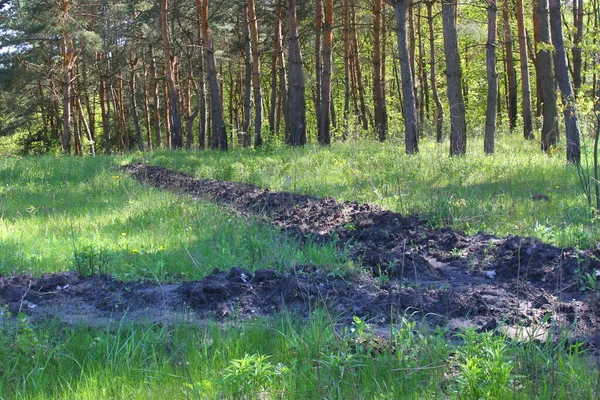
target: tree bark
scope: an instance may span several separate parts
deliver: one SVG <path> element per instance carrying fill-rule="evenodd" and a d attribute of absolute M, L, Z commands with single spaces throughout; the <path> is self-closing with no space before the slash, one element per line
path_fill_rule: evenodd
<path fill-rule="evenodd" d="M 433 14 L 432 7 L 436 0 L 426 1 L 427 15 L 429 30 L 430 70 L 430 77 L 433 99 L 434 97 L 435 107 L 434 120 L 436 128 L 436 139 L 437 143 L 442 143 L 443 139 L 443 125 L 444 115 L 442 103 L 439 94 L 437 85 L 436 72 L 435 38 L 433 20 Z"/>
<path fill-rule="evenodd" d="M 321 101 L 319 139 L 319 143 L 323 145 L 329 145 L 331 141 L 331 132 L 330 128 L 331 122 L 331 108 L 332 104 L 331 99 L 332 93 L 331 89 L 332 79 L 332 62 L 333 34 L 333 24 L 334 20 L 333 13 L 333 0 L 325 0 L 324 7 L 323 38 L 323 59 L 320 101 Z"/>
<path fill-rule="evenodd" d="M 302 146 L 306 144 L 306 111 L 305 84 L 303 72 L 303 65 L 301 51 L 299 43 L 299 37 L 297 15 L 297 0 L 286 0 L 287 2 L 289 61 L 288 76 L 288 93 L 286 117 L 286 127 L 288 144 L 292 146 Z"/>
<path fill-rule="evenodd" d="M 447 94 L 450 107 L 451 132 L 450 135 L 450 156 L 465 155 L 467 142 L 466 127 L 465 104 L 463 99 L 461 83 L 462 83 L 462 74 L 460 63 L 456 25 L 456 10 L 454 0 L 442 0 L 442 11 L 444 38 L 444 49 L 446 61 L 447 89 Z"/>
<path fill-rule="evenodd" d="M 379 141 L 382 142 L 386 140 L 388 127 L 387 122 L 387 111 L 384 96 L 382 69 L 382 36 L 381 38 L 383 4 L 382 0 L 375 0 L 373 9 L 374 29 L 373 60 L 373 84 L 374 104 L 375 130 Z"/>
<path fill-rule="evenodd" d="M 129 64 L 130 66 L 130 79 L 129 84 L 130 96 L 130 100 L 132 113 L 136 135 L 136 143 L 139 151 L 144 151 L 144 145 L 141 132 L 141 128 L 138 110 L 136 95 L 136 73 L 135 68 L 138 62 L 138 57 L 130 56 Z"/>
<path fill-rule="evenodd" d="M 253 82 L 255 115 L 254 136 L 254 147 L 259 147 L 263 144 L 262 133 L 262 125 L 263 115 L 262 100 L 261 77 L 261 66 L 258 29 L 257 19 L 255 7 L 255 0 L 248 0 L 248 10 L 249 24 L 251 36 L 252 62 L 252 78 Z"/>
<path fill-rule="evenodd" d="M 282 44 L 282 39 L 281 8 L 282 8 L 281 4 L 282 0 L 276 0 L 275 5 L 275 14 L 276 12 L 273 40 L 274 46 L 274 50 L 272 58 L 271 83 L 270 108 L 269 117 L 269 128 L 272 133 L 276 133 L 276 122 L 277 102 L 277 98 L 278 84 L 277 86 L 278 76 L 279 60 Z"/>
<path fill-rule="evenodd" d="M 556 76 L 564 105 L 564 115 L 566 131 L 566 154 L 568 162 L 577 165 L 580 163 L 580 130 L 577 113 L 575 105 L 575 95 L 570 80 L 566 53 L 564 43 L 562 27 L 561 5 L 560 0 L 550 0 L 550 18 L 552 42 L 555 48 L 555 62 Z"/>
<path fill-rule="evenodd" d="M 405 150 L 407 154 L 413 154 L 418 152 L 418 127 L 415 94 L 413 80 L 413 75 L 410 60 L 407 38 L 407 15 L 409 0 L 398 0 L 394 2 L 394 8 L 396 24 L 398 47 L 398 51 L 402 80 L 402 94 L 404 106 L 405 146 Z"/>
<path fill-rule="evenodd" d="M 516 0 L 516 15 L 518 27 L 520 62 L 521 78 L 522 106 L 521 110 L 523 122 L 523 132 L 525 139 L 532 140 L 534 139 L 532 119 L 531 89 L 530 84 L 530 77 L 528 63 L 529 57 L 527 43 L 527 35 L 524 22 L 524 15 L 523 0 Z"/>
<path fill-rule="evenodd" d="M 538 23 L 540 38 L 540 44 L 537 55 L 539 75 L 538 77 L 539 85 L 542 91 L 542 112 L 543 122 L 541 136 L 541 147 L 543 151 L 548 152 L 552 147 L 556 146 L 559 132 L 558 123 L 558 110 L 557 105 L 556 82 L 554 72 L 554 64 L 551 49 L 551 38 L 549 24 L 549 17 L 548 0 L 537 0 L 537 14 L 534 16 Z"/>
<path fill-rule="evenodd" d="M 344 42 L 344 96 L 343 131 L 342 135 L 343 140 L 347 140 L 349 133 L 349 125 L 350 103 L 351 90 L 350 86 L 351 76 L 351 56 L 350 31 L 349 0 L 343 0 L 342 11 Z"/>
<path fill-rule="evenodd" d="M 216 61 L 214 52 L 214 48 L 212 40 L 210 36 L 208 22 L 209 0 L 201 0 L 196 4 L 200 4 L 201 22 L 203 43 L 205 52 L 210 98 L 212 127 L 211 148 L 226 151 L 228 147 L 226 126 L 223 117 L 222 104 L 217 73 Z"/>
<path fill-rule="evenodd" d="M 180 105 L 180 90 L 174 70 L 175 57 L 171 55 L 168 21 L 168 0 L 161 0 L 161 6 L 160 10 L 162 38 L 163 52 L 165 60 L 166 74 L 171 112 L 171 130 L 170 134 L 172 147 L 178 149 L 183 146 L 182 127 Z"/>
<path fill-rule="evenodd" d="M 314 97 L 317 132 L 317 136 L 320 142 L 322 134 L 321 130 L 322 126 L 321 105 L 322 98 L 321 100 L 322 91 L 321 87 L 322 83 L 323 68 L 322 63 L 322 44 L 323 22 L 323 0 L 315 0 L 315 7 L 314 24 L 315 34 L 315 54 L 314 52 L 315 60 L 315 92 Z"/>
<path fill-rule="evenodd" d="M 355 0 L 351 0 L 351 7 L 350 7 L 353 30 L 352 38 L 353 50 L 353 68 L 355 76 L 355 81 L 360 107 L 360 117 L 364 131 L 368 130 L 369 126 L 367 115 L 367 110 L 365 100 L 365 91 L 362 79 L 362 72 L 361 68 L 358 35 L 356 29 L 357 24 L 356 19 Z"/>
<path fill-rule="evenodd" d="M 572 55 L 574 96 L 576 97 L 582 85 L 582 50 L 580 45 L 583 35 L 583 19 L 584 13 L 583 4 L 583 0 L 573 0 L 573 8 L 574 26 L 575 30 L 573 40 L 573 44 Z"/>
<path fill-rule="evenodd" d="M 244 80 L 244 113 L 242 139 L 242 147 L 248 147 L 251 145 L 250 127 L 251 121 L 251 107 L 252 85 L 252 54 L 250 40 L 249 18 L 248 7 L 248 2 L 242 3 L 243 11 L 242 32 L 244 44 L 244 65 L 245 69 Z"/>
<path fill-rule="evenodd" d="M 155 148 L 160 149 L 162 144 L 161 142 L 162 136 L 160 120 L 160 99 L 159 84 L 157 68 L 156 63 L 156 57 L 154 51 L 152 47 L 150 47 L 150 69 L 152 82 L 153 110 L 153 119 L 155 142 Z"/>
<path fill-rule="evenodd" d="M 511 131 L 516 127 L 517 119 L 517 86 L 515 64 L 513 54 L 513 43 L 510 20 L 510 8 L 511 4 L 508 0 L 504 0 L 503 9 L 502 9 L 504 41 L 506 58 L 506 69 L 508 84 L 508 109 L 509 126 Z M 493 0 L 494 6 L 497 7 L 495 0 Z M 490 1 L 490 8 L 493 2 Z M 495 42 L 493 46 L 497 46 Z M 488 41 L 488 46 L 490 45 Z"/>
<path fill-rule="evenodd" d="M 495 138 L 497 113 L 498 85 L 498 75 L 496 69 L 497 24 L 497 5 L 496 0 L 488 0 L 488 38 L 486 46 L 486 62 L 488 89 L 487 98 L 486 123 L 484 142 L 484 152 L 487 154 L 493 154 L 495 150 Z M 514 116 L 516 120 L 516 98 L 514 104 L 515 112 Z"/>

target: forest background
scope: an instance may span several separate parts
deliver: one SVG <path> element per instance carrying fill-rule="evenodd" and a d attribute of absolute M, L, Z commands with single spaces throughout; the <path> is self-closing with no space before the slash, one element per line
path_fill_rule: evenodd
<path fill-rule="evenodd" d="M 532 139 L 538 137 L 543 151 L 564 150 L 568 161 L 577 164 L 581 156 L 580 132 L 593 136 L 597 122 L 599 1 L 521 0 L 486 1 L 322 0 L 172 1 L 89 1 L 1 0 L 0 11 L 0 136 L 9 137 L 7 151 L 28 154 L 60 151 L 78 154 L 150 149 L 260 147 L 266 141 L 302 145 L 311 140 L 327 145 L 332 140 L 368 137 L 382 141 L 396 137 L 404 141 L 407 154 L 419 151 L 419 139 L 429 136 L 440 142 L 450 137 L 450 155 L 465 154 L 468 136 L 485 136 L 485 151 L 492 154 L 498 125 Z"/>

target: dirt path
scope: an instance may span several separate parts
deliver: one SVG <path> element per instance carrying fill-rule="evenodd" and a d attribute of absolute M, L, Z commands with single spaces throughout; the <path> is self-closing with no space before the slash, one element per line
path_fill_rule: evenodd
<path fill-rule="evenodd" d="M 119 282 L 108 276 L 81 277 L 74 273 L 55 274 L 36 279 L 26 276 L 0 278 L 0 304 L 7 304 L 11 312 L 23 311 L 35 318 L 50 316 L 69 322 L 101 324 L 125 317 L 130 320 L 155 322 L 177 320 L 204 321 L 208 318 L 249 318 L 271 314 L 284 308 L 303 316 L 318 304 L 326 303 L 331 314 L 349 322 L 355 315 L 383 326 L 398 316 L 416 313 L 431 323 L 447 325 L 452 329 L 472 325 L 484 330 L 501 325 L 507 330 L 541 338 L 551 330 L 567 329 L 573 337 L 585 339 L 592 347 L 600 344 L 599 314 L 600 303 L 598 293 L 580 292 L 577 279 L 583 270 L 595 274 L 600 265 L 591 253 L 553 247 L 535 239 L 512 236 L 501 239 L 486 235 L 467 236 L 450 229 L 432 229 L 426 221 L 416 216 L 406 217 L 369 205 L 324 199 L 289 193 L 272 192 L 246 184 L 196 179 L 164 168 L 135 164 L 125 168 L 133 178 L 148 185 L 214 201 L 246 215 L 257 215 L 300 238 L 312 237 L 328 241 L 334 234 L 340 245 L 350 249 L 350 256 L 364 265 L 371 273 L 342 278 L 331 276 L 307 265 L 285 274 L 265 269 L 252 273 L 237 267 L 225 272 L 217 271 L 202 280 L 172 285 L 145 283 Z"/>

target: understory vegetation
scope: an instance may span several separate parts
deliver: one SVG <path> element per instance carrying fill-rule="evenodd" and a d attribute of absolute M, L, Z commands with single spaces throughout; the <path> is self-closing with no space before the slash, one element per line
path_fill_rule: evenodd
<path fill-rule="evenodd" d="M 259 268 L 285 269 L 308 263 L 341 275 L 361 269 L 332 243 L 300 242 L 261 221 L 234 214 L 220 206 L 139 185 L 118 167 L 135 161 L 174 168 L 199 178 L 243 181 L 276 191 L 290 191 L 342 200 L 373 203 L 403 214 L 420 214 L 434 226 L 450 226 L 473 234 L 480 231 L 502 237 L 511 234 L 536 237 L 559 246 L 593 247 L 599 238 L 596 213 L 588 206 L 575 167 L 565 164 L 564 156 L 539 154 L 536 144 L 513 136 L 501 136 L 494 157 L 479 153 L 480 140 L 473 140 L 467 156 L 449 158 L 445 148 L 425 141 L 419 154 L 407 157 L 399 144 L 362 141 L 292 149 L 268 144 L 259 150 L 234 150 L 227 153 L 174 151 L 91 157 L 50 156 L 0 159 L 0 275 L 76 270 L 83 274 L 107 273 L 124 280 L 177 281 L 203 278 L 216 268 L 242 267 L 253 271 Z M 433 329 L 412 318 L 410 310 L 386 332 L 378 332 L 370 322 L 355 318 L 352 326 L 339 326 L 327 309 L 317 309 L 306 322 L 287 314 L 251 322 L 208 322 L 204 326 L 181 324 L 128 325 L 124 320 L 102 328 L 63 325 L 53 321 L 32 324 L 24 315 L 9 319 L 5 309 L 0 318 L 0 397 L 42 399 L 161 398 L 391 398 L 598 398 L 600 390 L 600 369 L 591 350 L 560 335 L 544 342 L 511 340 L 501 333 L 450 332 L 443 328 Z"/>

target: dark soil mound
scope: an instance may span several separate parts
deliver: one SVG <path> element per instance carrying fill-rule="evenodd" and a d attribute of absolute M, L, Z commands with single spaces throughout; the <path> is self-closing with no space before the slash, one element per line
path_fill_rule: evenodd
<path fill-rule="evenodd" d="M 379 324 L 388 324 L 390 320 L 406 314 L 417 315 L 434 324 L 444 324 L 452 328 L 474 326 L 484 330 L 500 325 L 513 335 L 541 339 L 554 330 L 566 328 L 573 338 L 584 338 L 594 345 L 599 343 L 600 297 L 594 292 L 581 292 L 578 280 L 584 271 L 595 274 L 600 265 L 590 252 L 556 248 L 534 239 L 511 236 L 502 239 L 482 234 L 468 236 L 450 229 L 432 229 L 424 218 L 416 216 L 405 217 L 372 205 L 336 201 L 291 193 L 277 193 L 246 184 L 209 180 L 199 180 L 164 168 L 135 164 L 126 168 L 132 177 L 143 183 L 213 201 L 243 214 L 259 216 L 301 239 L 312 238 L 327 240 L 333 238 L 370 272 L 344 278 L 332 276 L 309 265 L 283 274 L 266 269 L 252 273 L 237 267 L 226 272 L 216 271 L 202 280 L 174 285 L 118 282 L 107 276 L 82 277 L 73 273 L 45 276 L 39 279 L 23 276 L 0 279 L 0 303 L 7 304 L 10 311 L 22 311 L 37 317 L 51 315 L 70 322 L 101 323 L 123 317 L 138 321 L 192 320 L 197 322 L 207 318 L 253 318 L 286 309 L 304 317 L 317 306 L 325 306 L 333 316 L 349 322 L 354 315 Z"/>

